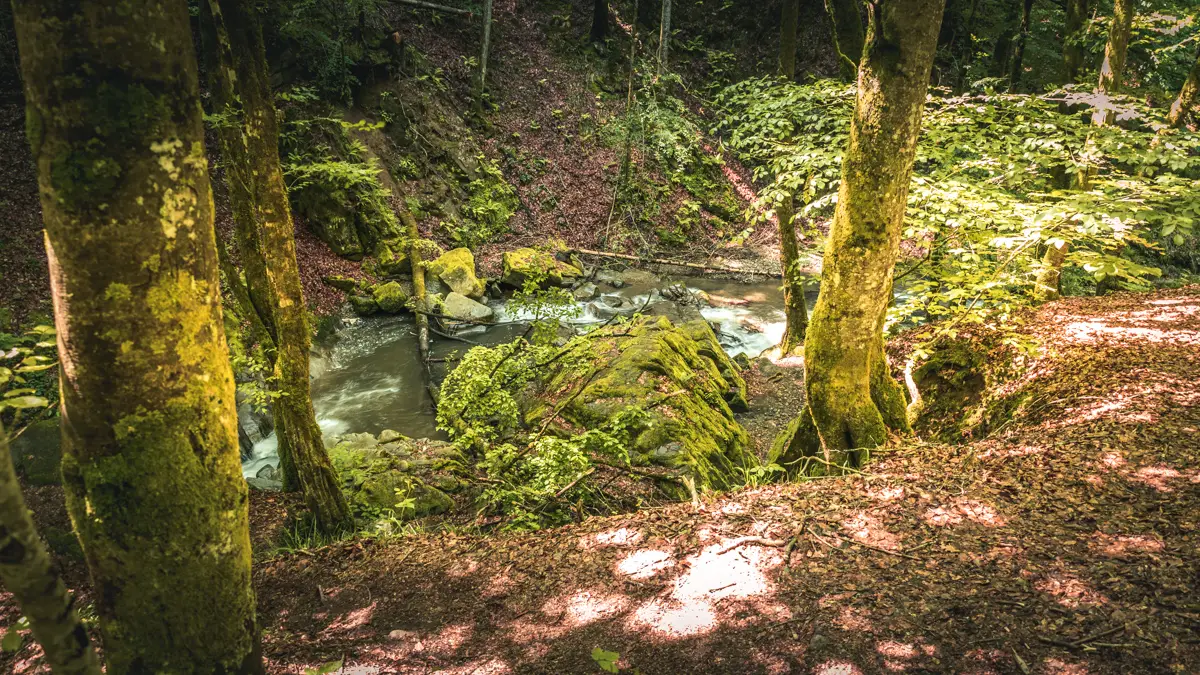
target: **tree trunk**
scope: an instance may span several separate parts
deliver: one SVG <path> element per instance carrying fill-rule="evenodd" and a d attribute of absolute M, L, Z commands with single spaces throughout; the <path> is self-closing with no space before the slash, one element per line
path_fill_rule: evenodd
<path fill-rule="evenodd" d="M 493 0 L 485 0 L 483 14 L 483 33 L 481 43 L 481 51 L 478 76 L 476 84 L 475 106 L 478 112 L 482 112 L 484 97 L 486 91 L 487 73 L 491 38 L 492 20 Z"/>
<path fill-rule="evenodd" d="M 1114 15 L 1099 76 L 1098 89 L 1103 94 L 1117 94 L 1123 85 L 1123 77 L 1134 14 L 1133 0 L 1115 0 Z M 1113 111 L 1105 107 L 1097 109 L 1093 114 L 1092 121 L 1095 126 L 1102 126 L 1111 123 L 1114 117 Z"/>
<path fill-rule="evenodd" d="M 609 11 L 608 0 L 594 0 L 593 7 L 593 18 L 590 33 L 590 40 L 594 43 L 601 43 L 605 41 L 608 35 L 609 17 Z"/>
<path fill-rule="evenodd" d="M 827 466 L 858 465 L 864 460 L 863 450 L 879 446 L 886 440 L 888 429 L 908 431 L 903 390 L 891 376 L 883 349 L 883 321 L 892 297 L 893 276 L 926 93 L 944 4 L 943 0 L 898 0 L 872 5 L 866 48 L 859 70 L 856 107 L 842 171 L 838 202 L 825 256 L 820 294 L 806 334 L 805 354 L 808 406 L 772 448 L 771 459 L 796 469 L 798 461 L 811 456 Z"/>
<path fill-rule="evenodd" d="M 251 303 L 269 334 L 274 348 L 268 350 L 278 395 L 272 401 L 284 490 L 300 490 L 320 530 L 333 532 L 350 524 L 348 507 L 326 453 L 311 401 L 308 358 L 311 340 L 295 251 L 294 228 L 279 159 L 277 122 L 261 31 L 255 9 L 244 0 L 208 0 L 202 7 L 206 37 L 206 52 L 214 63 L 209 68 L 219 138 L 226 171 L 236 233 Z"/>
<path fill-rule="evenodd" d="M 860 0 L 826 0 L 826 7 L 832 21 L 834 32 L 833 36 L 835 49 L 837 51 L 841 76 L 845 81 L 855 80 L 859 63 L 863 55 L 865 38 L 864 29 L 860 12 Z"/>
<path fill-rule="evenodd" d="M 15 0 L 15 19 L 24 76 L 30 146 L 37 166 L 61 365 L 64 490 L 68 509 L 85 554 L 94 587 L 108 673 L 261 673 L 248 529 L 247 486 L 242 474 L 236 428 L 235 391 L 223 326 L 212 202 L 187 4 L 181 0 L 136 5 L 92 0 Z"/>
<path fill-rule="evenodd" d="M 796 72 L 797 31 L 799 11 L 799 0 L 783 0 L 779 60 L 779 75 L 790 82 L 794 80 Z"/>
<path fill-rule="evenodd" d="M 1009 79 L 1009 91 L 1015 93 L 1018 89 L 1022 78 L 1024 65 L 1023 63 L 1024 53 L 1031 27 L 1031 14 L 1033 6 L 1033 0 L 1024 0 L 1019 33 L 1016 38 Z"/>
<path fill-rule="evenodd" d="M 1083 45 L 1078 42 L 1082 37 L 1081 33 L 1085 25 L 1087 18 L 1089 0 L 1066 0 L 1066 16 L 1064 30 L 1064 75 L 1065 83 L 1073 83 L 1077 78 L 1085 56 Z"/>
<path fill-rule="evenodd" d="M 793 197 L 788 195 L 777 211 L 779 230 L 786 324 L 785 331 L 780 345 L 781 355 L 787 356 L 803 343 L 808 323 L 807 307 L 804 292 L 804 280 L 799 268 L 799 249 L 795 230 Z"/>
<path fill-rule="evenodd" d="M 1197 57 L 1178 96 L 1172 104 L 1168 114 L 1168 122 L 1171 127 L 1177 128 L 1182 126 L 1188 114 L 1195 105 L 1200 87 L 1200 52 Z"/>
<path fill-rule="evenodd" d="M 86 630 L 74 608 L 73 599 L 53 565 L 48 551 L 37 533 L 21 492 L 4 429 L 0 426 L 0 582 L 14 597 L 23 616 L 27 619 L 34 637 L 42 647 L 47 663 L 55 675 L 68 674 L 101 675 L 101 670 Z"/>
<path fill-rule="evenodd" d="M 1058 299 L 1061 295 L 1060 286 L 1061 273 L 1070 245 L 1063 241 L 1060 245 L 1049 245 L 1043 258 L 1043 268 L 1036 280 L 1036 285 L 1033 296 L 1036 302 L 1041 303 Z"/>
<path fill-rule="evenodd" d="M 660 26 L 660 38 L 658 56 L 658 75 L 660 76 L 666 71 L 669 57 L 669 45 L 671 33 L 671 22 L 672 0 L 662 0 L 662 6 Z"/>

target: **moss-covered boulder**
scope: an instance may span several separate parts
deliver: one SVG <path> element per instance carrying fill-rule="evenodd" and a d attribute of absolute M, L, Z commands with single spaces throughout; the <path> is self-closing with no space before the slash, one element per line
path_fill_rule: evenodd
<path fill-rule="evenodd" d="M 359 286 L 359 281 L 351 277 L 336 274 L 332 275 L 327 275 L 322 277 L 323 283 L 337 290 L 348 293 L 354 292 Z"/>
<path fill-rule="evenodd" d="M 351 506 L 360 516 L 375 517 L 391 512 L 396 517 L 407 520 L 444 513 L 454 507 L 454 500 L 446 493 L 457 491 L 462 484 L 454 475 L 463 465 L 463 457 L 457 450 L 444 442 L 422 439 L 414 440 L 386 430 L 377 438 L 369 434 L 350 434 L 342 437 L 329 452 L 332 464 L 342 482 L 343 489 Z"/>
<path fill-rule="evenodd" d="M 474 259 L 470 250 L 466 248 L 457 248 L 443 254 L 427 266 L 427 272 L 439 278 L 452 291 L 475 300 L 481 299 L 485 291 L 485 283 L 476 276 Z"/>
<path fill-rule="evenodd" d="M 387 313 L 396 314 L 405 310 L 410 295 L 401 284 L 395 281 L 391 281 L 377 286 L 373 289 L 372 296 L 379 309 Z"/>
<path fill-rule="evenodd" d="M 746 408 L 746 387 L 735 366 L 721 349 L 711 328 L 703 320 L 676 327 L 663 317 L 641 319 L 629 325 L 610 327 L 588 336 L 594 358 L 592 375 L 565 369 L 553 375 L 528 407 L 525 423 L 533 429 L 549 423 L 549 428 L 563 434 L 604 427 L 632 407 L 644 411 L 631 435 L 630 460 L 636 465 L 654 465 L 677 470 L 681 477 L 693 479 L 697 488 L 725 489 L 743 482 L 739 469 L 756 465 L 747 431 L 734 419 L 734 411 Z M 581 380 L 587 383 L 576 396 Z"/>
<path fill-rule="evenodd" d="M 369 316 L 380 312 L 380 307 L 372 296 L 350 295 L 349 302 L 353 311 L 360 316 Z"/>
<path fill-rule="evenodd" d="M 412 274 L 411 260 L 401 241 L 380 246 L 374 264 L 374 275 L 381 277 L 391 277 Z"/>
<path fill-rule="evenodd" d="M 526 282 L 531 279 L 535 280 L 543 287 L 568 285 L 580 279 L 584 272 L 577 266 L 558 260 L 551 253 L 533 248 L 522 248 L 503 253 L 503 273 L 501 279 L 504 284 L 516 288 L 523 288 Z"/>

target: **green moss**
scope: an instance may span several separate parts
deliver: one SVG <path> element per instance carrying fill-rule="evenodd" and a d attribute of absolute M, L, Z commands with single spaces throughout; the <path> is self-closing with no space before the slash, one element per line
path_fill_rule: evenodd
<path fill-rule="evenodd" d="M 453 291 L 465 296 L 476 300 L 483 297 L 485 290 L 485 284 L 476 276 L 474 259 L 470 250 L 466 248 L 457 248 L 445 253 L 427 265 L 426 269 L 428 273 L 436 276 Z"/>
<path fill-rule="evenodd" d="M 379 309 L 387 313 L 396 314 L 405 310 L 405 305 L 408 300 L 409 295 L 398 282 L 392 281 L 375 287 L 372 294 L 373 298 Z"/>
<path fill-rule="evenodd" d="M 582 270 L 573 265 L 559 261 L 551 253 L 531 248 L 524 248 L 505 252 L 502 259 L 503 267 L 502 282 L 516 288 L 523 288 L 526 281 L 532 279 L 540 281 L 543 286 L 555 285 L 560 286 L 583 276 Z"/>

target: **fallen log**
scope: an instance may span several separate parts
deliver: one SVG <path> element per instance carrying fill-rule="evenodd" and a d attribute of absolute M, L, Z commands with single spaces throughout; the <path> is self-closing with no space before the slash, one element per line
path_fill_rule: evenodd
<path fill-rule="evenodd" d="M 473 12 L 469 10 L 441 5 L 420 0 L 392 0 L 393 2 L 431 10 L 473 17 Z"/>
<path fill-rule="evenodd" d="M 741 269 L 662 259 L 642 257 L 628 254 L 606 252 L 577 248 L 570 251 L 578 254 L 604 258 L 623 260 L 645 264 L 651 264 L 667 266 L 675 266 L 707 272 L 712 272 L 730 274 L 740 274 L 778 278 L 782 278 L 781 273 Z"/>

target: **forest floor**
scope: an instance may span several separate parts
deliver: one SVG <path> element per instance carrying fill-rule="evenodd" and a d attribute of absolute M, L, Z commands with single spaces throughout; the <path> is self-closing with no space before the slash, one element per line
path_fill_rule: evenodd
<path fill-rule="evenodd" d="M 595 647 L 621 654 L 620 666 L 645 673 L 818 673 L 951 672 L 1068 675 L 1134 673 L 1193 673 L 1200 660 L 1200 316 L 1200 288 L 1063 300 L 1032 313 L 1022 330 L 1040 342 L 1040 353 L 1011 386 L 1039 402 L 988 438 L 955 446 L 899 439 L 858 475 L 748 488 L 703 499 L 702 505 L 677 504 L 546 531 L 511 534 L 421 533 L 386 539 L 355 539 L 308 551 L 271 552 L 288 498 L 253 492 L 252 515 L 258 555 L 255 576 L 270 672 L 292 673 L 342 659 L 348 673 L 601 673 L 590 654 Z M 751 374 L 755 410 L 796 390 L 800 368 Z M 60 490 L 40 487 L 27 492 L 41 526 L 63 526 Z M 15 672 L 38 672 L 35 647 L 0 660 Z M 68 581 L 89 599 L 81 563 L 64 559 Z M 774 403 L 759 422 L 764 439 L 786 411 Z M 0 623 L 9 623 L 16 611 L 4 598 Z"/>

